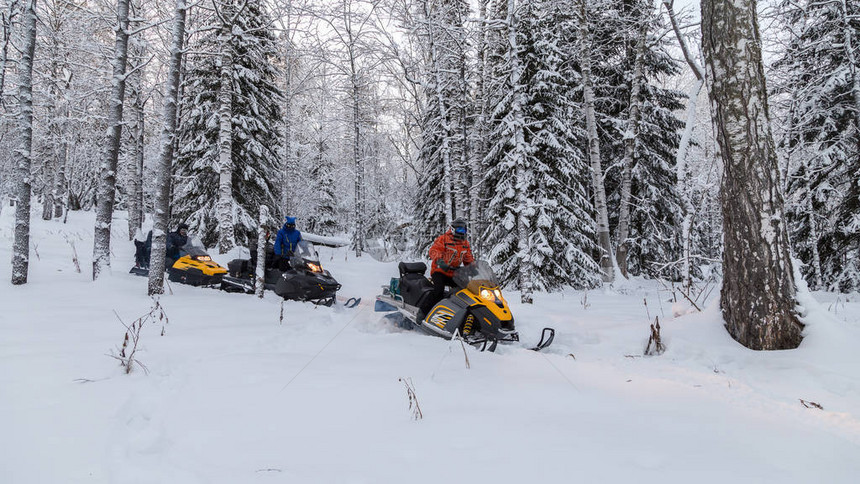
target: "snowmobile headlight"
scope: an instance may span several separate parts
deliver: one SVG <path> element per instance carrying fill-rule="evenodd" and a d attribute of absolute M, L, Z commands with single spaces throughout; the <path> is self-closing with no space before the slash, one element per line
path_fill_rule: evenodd
<path fill-rule="evenodd" d="M 196 260 L 202 262 L 208 262 L 212 260 L 210 256 L 206 255 L 201 255 L 195 257 Z"/>
<path fill-rule="evenodd" d="M 309 268 L 312 272 L 322 272 L 320 265 L 308 262 L 307 264 Z"/>
<path fill-rule="evenodd" d="M 480 297 L 485 300 L 489 302 L 491 302 L 495 301 L 495 298 L 493 292 L 485 288 L 481 288 L 479 294 Z"/>
<path fill-rule="evenodd" d="M 505 302 L 504 301 L 504 299 L 500 290 L 498 289 L 494 289 L 493 292 L 495 296 L 497 301 Z"/>

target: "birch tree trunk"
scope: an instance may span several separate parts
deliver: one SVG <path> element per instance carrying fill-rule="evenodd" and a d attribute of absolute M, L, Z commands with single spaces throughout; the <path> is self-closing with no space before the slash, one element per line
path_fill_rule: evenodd
<path fill-rule="evenodd" d="M 518 286 L 521 292 L 521 303 L 530 305 L 533 301 L 533 284 L 532 243 L 528 216 L 529 204 L 528 190 L 531 173 L 527 161 L 527 154 L 524 131 L 525 125 L 523 109 L 525 93 L 521 84 L 522 68 L 519 56 L 519 47 L 517 37 L 518 21 L 516 0 L 507 0 L 507 39 L 508 43 L 507 60 L 510 67 L 510 86 L 513 91 L 510 109 L 511 126 L 513 130 L 512 136 L 514 144 L 511 156 L 515 165 L 515 175 L 516 179 L 514 183 L 516 206 L 515 210 L 516 218 L 518 270 Z"/>
<path fill-rule="evenodd" d="M 19 146 L 15 153 L 17 180 L 17 200 L 15 215 L 15 229 L 14 233 L 11 282 L 16 285 L 25 284 L 28 278 L 29 258 L 31 178 L 33 115 L 32 76 L 36 39 L 36 0 L 27 0 L 23 8 L 22 31 L 23 44 L 19 64 L 19 76 L 18 95 L 20 112 L 18 118 Z"/>
<path fill-rule="evenodd" d="M 441 185 L 443 193 L 445 224 L 447 228 L 452 222 L 455 215 L 452 211 L 453 200 L 451 187 L 455 178 L 452 167 L 451 152 L 451 145 L 452 131 L 448 103 L 444 96 L 443 89 L 446 85 L 441 73 L 442 67 L 436 39 L 436 31 L 441 28 L 434 20 L 444 19 L 445 15 L 433 14 L 429 4 L 431 0 L 423 0 L 422 4 L 424 16 L 428 25 L 427 30 L 430 57 L 429 62 L 429 67 L 432 73 L 436 100 L 441 131 L 441 144 L 439 150 L 439 155 L 442 161 L 443 175 L 443 181 Z"/>
<path fill-rule="evenodd" d="M 801 344 L 803 326 L 794 312 L 796 304 L 794 281 L 780 187 L 778 163 L 771 131 L 756 12 L 756 0 L 702 0 L 702 23 L 703 45 L 713 118 L 724 168 L 721 193 L 724 224 L 723 283 L 720 302 L 727 329 L 734 339 L 748 348 L 760 350 L 791 349 Z"/>
<path fill-rule="evenodd" d="M 160 142 L 161 150 L 156 175 L 156 183 L 157 189 L 154 210 L 154 222 L 148 290 L 149 295 L 163 294 L 166 247 L 166 239 L 168 228 L 170 197 L 171 171 L 174 153 L 177 122 L 177 110 L 187 9 L 185 0 L 176 0 L 170 57 L 163 106 L 163 125 Z"/>
<path fill-rule="evenodd" d="M 283 136 L 284 142 L 284 151 L 281 186 L 281 205 L 282 215 L 288 215 L 296 213 L 293 201 L 293 191 L 291 187 L 291 175 L 295 175 L 296 166 L 293 157 L 292 139 L 293 135 L 293 119 L 292 115 L 293 93 L 293 65 L 295 61 L 292 40 L 292 0 L 286 0 L 286 11 L 282 34 L 285 44 L 284 61 L 285 65 L 284 72 L 285 95 L 284 104 L 284 132 Z"/>
<path fill-rule="evenodd" d="M 351 121 L 353 134 L 352 146 L 355 181 L 354 193 L 355 201 L 353 217 L 354 221 L 353 244 L 356 257 L 361 257 L 364 246 L 364 227 L 362 221 L 364 214 L 364 165 L 361 150 L 361 120 L 360 113 L 361 87 L 359 79 L 356 39 L 352 27 L 352 13 L 351 8 L 345 1 L 343 14 L 345 23 L 346 45 L 349 65 L 350 83 L 350 93 L 352 105 L 352 117 Z"/>
<path fill-rule="evenodd" d="M 616 259 L 620 272 L 624 277 L 628 277 L 628 270 L 627 263 L 629 247 L 630 206 L 633 164 L 635 164 L 636 146 L 638 142 L 642 86 L 644 57 L 650 16 L 647 12 L 636 17 L 640 24 L 640 29 L 634 53 L 634 68 L 631 83 L 627 128 L 624 135 L 624 156 L 622 162 L 622 175 L 621 194 L 619 218 L 617 230 L 617 247 Z"/>
<path fill-rule="evenodd" d="M 140 38 L 131 40 L 131 54 L 133 66 L 136 70 L 130 75 L 129 84 L 131 92 L 130 113 L 130 127 L 132 139 L 127 165 L 128 183 L 127 195 L 128 199 L 128 220 L 129 240 L 133 239 L 137 230 L 142 228 L 144 218 L 143 195 L 143 175 L 145 123 L 143 81 L 144 45 Z M 133 0 L 131 4 L 132 16 L 137 19 L 142 17 L 142 8 L 139 0 Z M 136 24 L 143 23 L 136 20 Z"/>
<path fill-rule="evenodd" d="M 17 11 L 17 1 L 13 0 L 8 3 L 7 11 L 0 13 L 0 29 L 2 29 L 2 46 L 0 46 L 0 106 L 5 107 L 5 87 L 6 69 L 8 61 L 8 49 L 12 39 L 12 23 Z"/>
<path fill-rule="evenodd" d="M 474 233 L 482 233 L 486 228 L 483 212 L 482 196 L 484 188 L 483 182 L 484 166 L 484 160 L 488 151 L 487 133 L 488 103 L 487 83 L 488 85 L 488 68 L 487 57 L 489 49 L 487 8 L 489 0 L 479 0 L 479 37 L 477 51 L 478 75 L 476 81 L 475 95 L 478 108 L 476 124 L 474 131 L 477 135 L 472 171 L 473 175 L 470 190 L 470 199 L 471 227 Z M 478 254 L 483 253 L 483 242 L 480 237 L 477 242 Z"/>
<path fill-rule="evenodd" d="M 259 298 L 263 298 L 264 294 L 265 278 L 266 244 L 266 230 L 265 226 L 269 218 L 269 211 L 267 206 L 261 204 L 259 216 L 257 248 L 257 262 L 255 270 L 256 282 L 255 289 L 255 293 Z"/>
<path fill-rule="evenodd" d="M 116 175 L 121 138 L 123 114 L 123 105 L 125 90 L 128 41 L 129 9 L 129 0 L 117 0 L 117 20 L 110 105 L 110 111 L 108 115 L 108 130 L 107 151 L 100 169 L 96 218 L 94 230 L 93 279 L 97 280 L 103 268 L 110 266 L 110 241 L 112 220 L 116 191 Z"/>
<path fill-rule="evenodd" d="M 589 153 L 595 202 L 598 245 L 601 249 L 600 267 L 603 273 L 603 281 L 610 283 L 614 280 L 615 272 L 608 220 L 608 208 L 601 162 L 600 150 L 595 111 L 595 103 L 591 67 L 591 42 L 586 5 L 586 0 L 579 0 L 579 7 L 580 19 L 578 33 L 580 41 L 581 65 Z"/>
<path fill-rule="evenodd" d="M 222 41 L 221 65 L 219 95 L 219 195 L 217 206 L 219 233 L 219 253 L 225 254 L 235 246 L 235 238 L 232 211 L 234 203 L 232 191 L 233 160 L 232 155 L 232 117 L 233 109 L 232 105 L 233 87 L 232 77 L 233 69 L 233 59 L 230 32 L 225 32 Z M 225 29 L 230 29 L 229 24 Z"/>
<path fill-rule="evenodd" d="M 676 156 L 676 175 L 678 190 L 681 195 L 683 211 L 682 218 L 682 283 L 685 288 L 689 289 L 692 283 L 691 238 L 692 217 L 695 211 L 692 200 L 692 189 L 689 185 L 687 165 L 686 160 L 692 134 L 697 118 L 697 108 L 698 98 L 705 81 L 705 73 L 701 66 L 696 62 L 680 29 L 673 8 L 671 0 L 662 0 L 669 16 L 671 25 L 681 48 L 684 58 L 691 69 L 696 79 L 689 93 L 686 114 L 685 128 L 681 138 Z"/>

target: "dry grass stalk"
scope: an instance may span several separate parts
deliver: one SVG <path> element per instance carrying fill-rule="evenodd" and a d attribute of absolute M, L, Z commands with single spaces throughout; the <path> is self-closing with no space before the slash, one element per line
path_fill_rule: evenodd
<path fill-rule="evenodd" d="M 411 411 L 413 420 L 419 420 L 423 418 L 423 414 L 420 408 L 415 390 L 411 378 L 398 378 L 406 387 L 409 406 L 409 410 Z"/>
<path fill-rule="evenodd" d="M 148 313 L 138 318 L 129 325 L 125 324 L 116 311 L 114 313 L 119 321 L 126 329 L 121 347 L 119 349 L 118 354 L 111 353 L 109 356 L 119 361 L 121 366 L 126 374 L 130 374 L 135 365 L 140 366 L 148 374 L 148 369 L 136 358 L 136 354 L 143 326 L 149 322 L 159 322 L 162 324 L 161 335 L 165 335 L 165 326 L 169 320 L 158 299 L 153 297 L 153 305 Z"/>

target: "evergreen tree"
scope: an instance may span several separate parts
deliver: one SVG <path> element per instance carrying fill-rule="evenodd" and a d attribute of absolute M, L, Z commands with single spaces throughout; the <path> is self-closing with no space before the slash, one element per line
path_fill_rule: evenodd
<path fill-rule="evenodd" d="M 839 1 L 833 2 L 812 1 L 784 3 L 784 20 L 794 34 L 789 40 L 786 54 L 775 63 L 776 93 L 787 97 L 789 105 L 782 125 L 785 129 L 781 145 L 788 162 L 786 209 L 790 237 L 796 254 L 804 264 L 800 270 L 812 288 L 848 291 L 860 289 L 860 186 L 857 182 L 860 171 L 860 47 L 860 3 Z"/>
<path fill-rule="evenodd" d="M 277 207 L 276 174 L 279 170 L 282 115 L 279 103 L 283 100 L 283 94 L 277 83 L 279 75 L 274 62 L 278 52 L 269 20 L 261 2 L 249 0 L 236 18 L 229 37 L 233 63 L 232 128 L 232 156 L 234 165 L 232 179 L 233 221 L 237 244 L 253 243 L 257 230 L 259 206 Z M 176 223 L 183 221 L 189 224 L 191 232 L 200 237 L 206 245 L 212 245 L 219 239 L 216 211 L 219 181 L 219 108 L 218 95 L 221 81 L 219 63 L 223 57 L 204 54 L 219 51 L 219 35 L 224 35 L 222 27 L 203 37 L 192 50 L 205 53 L 190 59 L 182 111 L 187 114 L 181 121 L 179 132 L 179 152 L 175 170 L 176 182 L 172 215 Z"/>
<path fill-rule="evenodd" d="M 517 12 L 521 17 L 515 22 L 517 41 L 509 44 L 520 47 L 515 53 L 521 67 L 518 87 L 511 84 L 496 92 L 508 92 L 499 101 L 491 120 L 490 147 L 486 162 L 489 169 L 485 182 L 494 189 L 488 205 L 488 220 L 499 220 L 484 233 L 491 248 L 491 258 L 499 267 L 504 282 L 517 282 L 522 291 L 522 271 L 531 269 L 527 279 L 535 290 L 554 290 L 566 284 L 590 288 L 600 283 L 599 269 L 591 255 L 596 249 L 592 210 L 587 191 L 588 168 L 578 143 L 584 134 L 573 131 L 570 115 L 574 108 L 571 98 L 571 86 L 563 71 L 565 26 L 570 27 L 572 20 L 556 2 L 544 0 L 525 3 Z M 509 62 L 507 68 L 517 68 Z M 522 265 L 523 258 L 530 264 Z"/>

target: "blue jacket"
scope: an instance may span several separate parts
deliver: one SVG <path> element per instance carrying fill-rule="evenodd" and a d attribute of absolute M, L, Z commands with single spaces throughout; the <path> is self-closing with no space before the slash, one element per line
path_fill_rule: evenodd
<path fill-rule="evenodd" d="M 288 229 L 284 223 L 284 226 L 278 231 L 275 242 L 274 249 L 275 254 L 283 257 L 287 257 L 291 256 L 297 245 L 302 239 L 300 231 L 294 228 Z"/>

